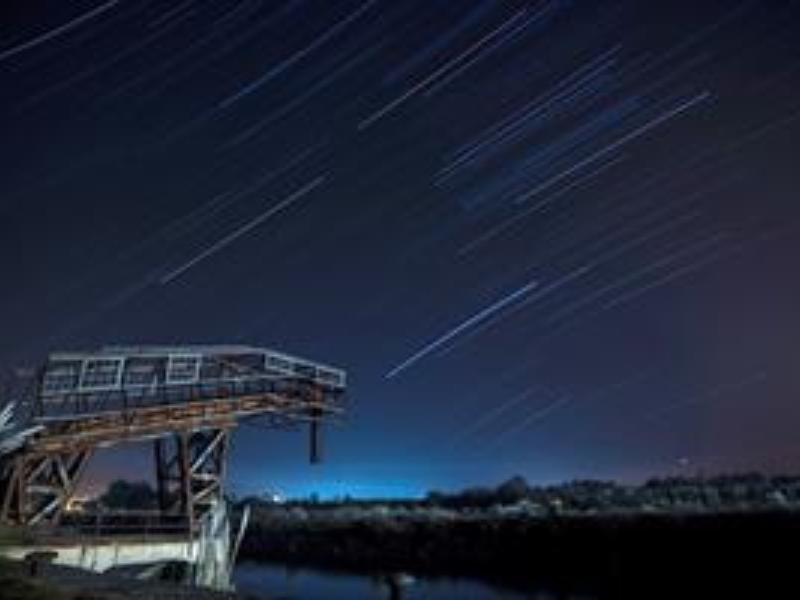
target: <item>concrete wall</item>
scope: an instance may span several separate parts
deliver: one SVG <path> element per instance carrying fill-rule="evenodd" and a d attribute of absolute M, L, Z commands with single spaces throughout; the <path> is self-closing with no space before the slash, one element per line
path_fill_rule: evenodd
<path fill-rule="evenodd" d="M 103 572 L 113 567 L 145 564 L 169 561 L 183 561 L 196 563 L 198 554 L 198 542 L 185 540 L 183 541 L 104 541 L 70 545 L 66 544 L 38 544 L 34 546 L 14 546 L 3 548 L 0 553 L 8 558 L 21 559 L 31 552 L 43 552 L 52 551 L 58 554 L 53 563 L 99 572 Z"/>

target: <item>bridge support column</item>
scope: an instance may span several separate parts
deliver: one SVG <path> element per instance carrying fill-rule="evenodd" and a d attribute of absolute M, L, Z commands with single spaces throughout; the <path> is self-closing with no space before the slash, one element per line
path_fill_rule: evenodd
<path fill-rule="evenodd" d="M 17 456 L 7 468 L 4 478 L 0 508 L 0 519 L 5 522 L 29 525 L 34 525 L 42 523 L 57 524 L 74 493 L 79 479 L 91 454 L 91 450 L 82 449 L 72 452 L 56 452 Z"/>
<path fill-rule="evenodd" d="M 159 503 L 161 511 L 186 514 L 193 529 L 200 519 L 222 495 L 229 436 L 229 429 L 224 428 L 180 433 L 168 438 L 157 439 L 155 443 L 155 456 Z"/>

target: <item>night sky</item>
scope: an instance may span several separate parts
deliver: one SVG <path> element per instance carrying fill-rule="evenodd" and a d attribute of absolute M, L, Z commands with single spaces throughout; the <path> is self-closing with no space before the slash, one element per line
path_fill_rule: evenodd
<path fill-rule="evenodd" d="M 304 436 L 249 423 L 237 432 L 230 482 L 237 493 L 274 489 L 293 494 L 405 495 L 496 482 L 518 472 L 537 483 L 589 477 L 635 480 L 655 475 L 758 469 L 795 472 L 800 461 L 800 318 L 800 2 L 556 1 L 290 1 L 3 0 L 0 16 L 0 367 L 6 375 L 59 349 L 87 349 L 110 344 L 238 343 L 269 347 L 346 368 L 350 377 L 347 421 L 328 432 L 325 464 L 308 467 Z M 149 476 L 149 448 L 112 452 L 94 463 L 94 477 Z"/>

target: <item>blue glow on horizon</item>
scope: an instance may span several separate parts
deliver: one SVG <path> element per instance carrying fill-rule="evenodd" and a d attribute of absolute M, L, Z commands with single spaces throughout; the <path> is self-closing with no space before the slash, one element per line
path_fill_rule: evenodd
<path fill-rule="evenodd" d="M 287 499 L 300 499 L 317 498 L 321 500 L 331 500 L 347 498 L 356 499 L 420 499 L 426 497 L 427 491 L 411 485 L 394 482 L 387 482 L 361 483 L 341 481 L 333 482 L 302 482 L 277 491 L 285 495 Z"/>
<path fill-rule="evenodd" d="M 245 496 L 253 494 L 278 494 L 287 499 L 304 499 L 315 498 L 321 500 L 331 500 L 347 498 L 356 499 L 423 499 L 434 486 L 417 481 L 385 480 L 366 478 L 342 479 L 333 477 L 327 478 L 304 478 L 296 477 L 282 478 L 277 476 L 271 481 L 242 478 L 232 481 L 231 489 L 238 496 Z"/>

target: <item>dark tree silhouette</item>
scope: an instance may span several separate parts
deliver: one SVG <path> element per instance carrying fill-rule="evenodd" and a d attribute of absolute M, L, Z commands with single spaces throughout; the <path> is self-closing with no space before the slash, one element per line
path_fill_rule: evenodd
<path fill-rule="evenodd" d="M 152 486 L 148 483 L 143 481 L 139 482 L 130 482 L 123 480 L 118 480 L 111 483 L 106 491 L 100 499 L 100 503 L 105 507 L 111 509 L 119 509 L 138 510 L 151 509 L 156 507 L 157 499 L 156 493 Z"/>

